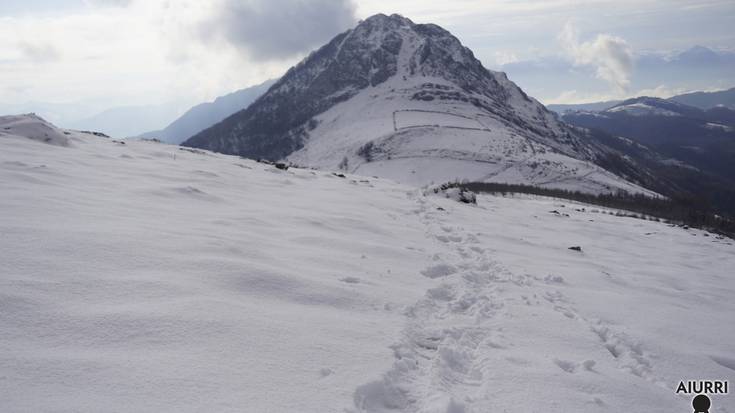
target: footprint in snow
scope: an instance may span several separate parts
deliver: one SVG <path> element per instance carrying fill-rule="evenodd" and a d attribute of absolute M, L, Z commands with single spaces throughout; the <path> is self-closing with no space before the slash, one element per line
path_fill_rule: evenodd
<path fill-rule="evenodd" d="M 445 277 L 453 274 L 457 272 L 457 270 L 454 266 L 447 264 L 441 264 L 433 265 L 420 272 L 426 277 L 434 279 L 435 278 Z"/>
<path fill-rule="evenodd" d="M 577 364 L 573 362 L 559 359 L 554 359 L 554 363 L 561 369 L 567 372 L 568 373 L 573 373 L 575 372 L 577 368 Z"/>
<path fill-rule="evenodd" d="M 565 371 L 569 373 L 575 373 L 580 366 L 588 371 L 594 371 L 593 368 L 596 363 L 594 360 L 586 360 L 580 364 L 570 361 L 558 359 L 554 359 L 554 363 L 560 368 Z"/>
<path fill-rule="evenodd" d="M 548 284 L 564 284 L 564 280 L 562 276 L 554 275 L 550 275 L 545 276 L 544 281 Z"/>
<path fill-rule="evenodd" d="M 358 284 L 361 282 L 360 278 L 349 276 L 350 277 L 345 277 L 340 279 L 342 282 L 350 284 Z"/>
<path fill-rule="evenodd" d="M 462 237 L 461 236 L 451 235 L 438 235 L 434 237 L 439 241 L 443 243 L 448 243 L 453 242 L 458 243 L 462 241 Z"/>
<path fill-rule="evenodd" d="M 184 187 L 180 187 L 172 189 L 176 192 L 183 194 L 204 195 L 206 195 L 206 193 L 193 186 L 188 186 Z"/>

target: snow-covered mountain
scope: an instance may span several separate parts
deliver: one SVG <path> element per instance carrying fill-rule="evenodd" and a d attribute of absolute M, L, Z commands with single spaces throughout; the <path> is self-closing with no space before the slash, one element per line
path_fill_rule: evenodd
<path fill-rule="evenodd" d="M 341 412 L 691 412 L 691 396 L 674 393 L 680 379 L 732 378 L 735 304 L 735 247 L 731 241 L 702 231 L 614 215 L 615 211 L 547 198 L 478 196 L 477 205 L 466 205 L 383 179 L 294 168 L 286 170 L 234 156 L 137 140 L 121 141 L 56 128 L 36 116 L 0 117 L 0 403 L 2 412 Z M 733 412 L 732 395 L 714 395 L 712 412 Z"/>
<path fill-rule="evenodd" d="M 562 116 L 566 122 L 587 128 L 597 128 L 608 132 L 616 136 L 625 136 L 646 145 L 685 145 L 706 146 L 718 142 L 733 142 L 735 138 L 735 111 L 722 107 L 704 110 L 666 99 L 650 97 L 639 97 L 624 101 L 601 112 L 585 111 L 568 111 Z M 718 151 L 706 150 L 707 155 L 716 155 Z"/>
<path fill-rule="evenodd" d="M 720 107 L 724 107 L 735 110 L 735 88 L 731 88 L 726 90 L 711 92 L 695 92 L 679 95 L 669 98 L 671 100 L 697 107 L 704 110 Z"/>
<path fill-rule="evenodd" d="M 178 144 L 199 132 L 221 121 L 227 117 L 247 107 L 260 96 L 273 84 L 274 80 L 269 81 L 219 97 L 211 102 L 202 103 L 193 107 L 165 128 L 161 130 L 143 133 L 138 137 L 145 138 L 155 138 L 167 143 Z"/>
<path fill-rule="evenodd" d="M 610 107 L 601 112 L 606 113 L 624 113 L 631 116 L 683 116 L 695 118 L 702 112 L 701 110 L 678 102 L 660 98 L 643 96 L 626 100 Z"/>
<path fill-rule="evenodd" d="M 569 111 L 584 111 L 597 112 L 602 111 L 618 104 L 622 102 L 622 100 L 612 100 L 608 101 L 594 102 L 589 103 L 569 104 L 550 104 L 546 105 L 546 108 L 559 114 L 563 114 Z"/>
<path fill-rule="evenodd" d="M 673 96 L 664 100 L 671 102 L 679 103 L 706 111 L 711 110 L 722 110 L 724 109 L 735 110 L 735 88 L 712 92 L 694 92 Z M 563 115 L 566 111 L 577 111 L 600 112 L 622 103 L 624 101 L 618 100 L 607 101 L 575 104 L 548 104 L 547 108 Z M 656 99 L 648 97 L 633 98 L 636 99 Z"/>
<path fill-rule="evenodd" d="M 599 192 L 623 189 L 636 192 L 643 190 L 594 164 L 615 151 L 589 139 L 582 132 L 566 126 L 534 99 L 528 96 L 502 73 L 487 70 L 459 40 L 440 27 L 432 24 L 417 24 L 399 15 L 388 16 L 379 14 L 362 21 L 353 29 L 339 35 L 293 68 L 251 106 L 187 140 L 183 145 L 254 158 L 284 159 L 300 165 L 387 177 L 403 182 L 421 184 L 459 179 L 531 184 Z"/>

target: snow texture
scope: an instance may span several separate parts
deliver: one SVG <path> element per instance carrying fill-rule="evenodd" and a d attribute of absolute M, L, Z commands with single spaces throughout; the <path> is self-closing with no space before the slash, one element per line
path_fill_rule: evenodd
<path fill-rule="evenodd" d="M 731 241 L 700 231 L 607 214 L 604 209 L 543 198 L 477 196 L 477 205 L 469 205 L 386 180 L 294 168 L 286 170 L 236 157 L 142 141 L 117 142 L 92 135 L 51 129 L 48 136 L 66 137 L 66 146 L 45 144 L 36 132 L 50 125 L 28 116 L 0 119 L 14 131 L 0 135 L 0 401 L 3 412 L 100 411 L 217 412 L 641 412 L 690 411 L 690 398 L 674 394 L 678 380 L 704 378 L 732 379 L 735 366 L 733 315 L 735 248 Z M 713 396 L 713 412 L 735 412 L 733 396 Z M 567 250 L 577 244 L 583 252 Z"/>

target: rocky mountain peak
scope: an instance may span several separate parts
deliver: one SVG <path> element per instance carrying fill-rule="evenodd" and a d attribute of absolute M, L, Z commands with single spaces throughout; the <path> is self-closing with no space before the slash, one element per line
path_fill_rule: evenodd
<path fill-rule="evenodd" d="M 450 32 L 434 24 L 418 24 L 403 16 L 379 14 L 363 20 L 353 28 L 338 35 L 288 71 L 268 92 L 246 109 L 189 139 L 184 145 L 255 158 L 286 159 L 307 166 L 380 174 L 378 163 L 395 165 L 391 176 L 401 180 L 409 175 L 423 176 L 415 182 L 472 177 L 480 180 L 505 178 L 530 182 L 564 182 L 577 175 L 587 178 L 597 171 L 588 163 L 608 154 L 606 150 L 585 141 L 585 136 L 562 123 L 540 103 L 528 96 L 503 73 L 490 71 Z M 431 176 L 417 172 L 429 157 L 445 163 L 448 167 Z M 604 188 L 614 178 L 599 176 Z M 403 162 L 394 159 L 411 159 Z"/>
<path fill-rule="evenodd" d="M 366 28 L 370 30 L 395 30 L 400 27 L 410 27 L 415 24 L 409 19 L 398 14 L 387 15 L 382 13 L 378 13 L 359 22 L 355 30 L 359 30 L 363 28 Z"/>
<path fill-rule="evenodd" d="M 485 96 L 504 97 L 505 93 L 494 78 L 459 40 L 440 27 L 432 24 L 415 24 L 411 20 L 396 14 L 390 16 L 379 14 L 363 20 L 354 28 L 340 34 L 287 72 L 270 90 L 250 107 L 219 124 L 191 138 L 186 144 L 249 156 L 273 158 L 282 157 L 299 148 L 307 131 L 309 120 L 326 109 L 351 98 L 368 87 L 375 87 L 396 76 L 406 78 L 419 76 L 445 80 L 458 86 L 461 91 L 482 90 Z M 424 93 L 417 89 L 414 93 L 416 99 L 433 99 L 438 94 L 456 97 L 459 92 L 434 90 Z M 252 125 L 249 120 L 258 118 Z"/>

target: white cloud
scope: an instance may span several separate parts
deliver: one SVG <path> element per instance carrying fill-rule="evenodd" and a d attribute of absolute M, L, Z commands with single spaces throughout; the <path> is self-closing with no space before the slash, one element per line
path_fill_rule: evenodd
<path fill-rule="evenodd" d="M 159 103 L 173 99 L 202 101 L 279 76 L 309 52 L 353 24 L 355 7 L 350 0 L 84 0 L 85 7 L 62 13 L 34 13 L 0 16 L 0 63 L 2 67 L 0 90 L 16 90 L 15 85 L 32 84 L 34 88 L 24 89 L 22 93 L 0 93 L 0 103 L 11 101 L 42 101 L 67 102 L 102 98 L 111 106 L 144 103 Z"/>
<path fill-rule="evenodd" d="M 133 0 L 124 4 L 114 1 L 94 0 L 95 5 L 60 15 L 21 15 L 0 17 L 0 62 L 2 66 L 0 80 L 0 103 L 33 101 L 72 102 L 87 100 L 99 101 L 98 109 L 129 104 L 153 104 L 182 99 L 196 103 L 278 76 L 298 60 L 299 56 L 272 62 L 254 62 L 241 50 L 225 45 L 202 42 L 199 30 L 203 22 L 216 14 L 219 1 L 179 0 Z M 30 85 L 34 87 L 18 89 L 17 85 Z M 124 7 L 106 7 L 111 4 Z M 96 7 L 102 3 L 108 3 L 103 7 Z"/>
<path fill-rule="evenodd" d="M 60 58 L 60 53 L 58 49 L 51 44 L 45 43 L 32 43 L 25 41 L 23 41 L 18 44 L 19 49 L 25 57 L 36 63 L 47 63 L 55 61 Z"/>
<path fill-rule="evenodd" d="M 518 62 L 520 60 L 516 53 L 507 51 L 496 51 L 495 54 L 495 63 L 500 66 L 507 64 Z"/>
<path fill-rule="evenodd" d="M 620 92 L 626 91 L 630 85 L 630 80 L 634 67 L 633 63 L 634 59 L 632 49 L 624 39 L 607 34 L 598 34 L 595 39 L 584 42 L 580 42 L 578 33 L 572 24 L 568 22 L 560 34 L 559 39 L 565 52 L 572 58 L 575 65 L 589 65 L 594 66 L 598 77 L 610 83 Z"/>
<path fill-rule="evenodd" d="M 99 99 L 98 108 L 123 104 L 156 103 L 183 97 L 195 101 L 201 101 L 280 75 L 312 48 L 318 47 L 351 23 L 351 1 L 356 4 L 359 19 L 375 13 L 401 13 L 417 22 L 440 24 L 457 36 L 486 63 L 534 59 L 544 54 L 555 55 L 560 44 L 554 35 L 570 17 L 602 32 L 624 30 L 626 40 L 638 48 L 657 49 L 686 48 L 695 34 L 698 44 L 728 46 L 733 38 L 727 19 L 733 9 L 732 2 L 724 2 L 716 8 L 681 11 L 660 0 L 461 0 L 430 3 L 423 0 L 41 0 L 0 0 L 0 101 L 69 101 Z M 615 86 L 615 94 L 630 82 L 632 68 L 625 63 L 626 42 L 606 34 L 582 43 L 576 36 L 568 36 L 572 60 L 589 68 Z M 533 93 L 543 96 L 555 96 L 562 90 L 596 91 L 606 83 L 585 79 L 585 83 L 541 85 Z M 211 26 L 229 3 L 235 12 L 220 25 Z M 707 21 L 707 26 L 671 25 L 672 20 L 685 22 L 698 15 L 696 22 Z M 699 0 L 681 0 L 678 5 L 701 5 Z M 209 27 L 211 34 L 202 36 L 202 27 Z"/>

